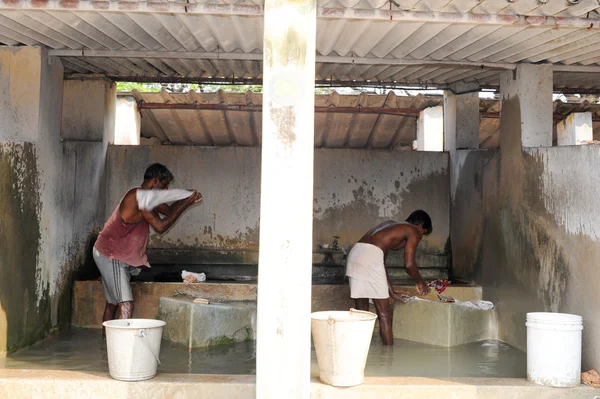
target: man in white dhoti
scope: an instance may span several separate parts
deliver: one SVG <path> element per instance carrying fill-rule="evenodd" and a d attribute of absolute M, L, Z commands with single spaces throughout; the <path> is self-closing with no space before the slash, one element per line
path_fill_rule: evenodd
<path fill-rule="evenodd" d="M 385 261 L 388 251 L 404 249 L 405 266 L 408 273 L 416 282 L 416 288 L 420 295 L 425 295 L 429 292 L 429 288 L 422 278 L 418 270 L 415 257 L 417 247 L 423 236 L 431 234 L 432 228 L 431 218 L 425 211 L 416 210 L 403 222 L 387 221 L 369 230 L 352 249 L 348 255 L 346 267 L 346 274 L 349 278 L 351 298 L 355 299 L 356 308 L 360 310 L 369 310 L 369 299 L 373 300 L 379 320 L 381 337 L 384 345 L 393 345 L 392 320 L 392 309 L 389 297 L 400 301 L 400 296 L 394 292 L 389 280 L 385 266 Z"/>

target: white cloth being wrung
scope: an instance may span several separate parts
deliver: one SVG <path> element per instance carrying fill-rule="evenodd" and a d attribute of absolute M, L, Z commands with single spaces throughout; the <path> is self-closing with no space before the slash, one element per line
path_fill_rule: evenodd
<path fill-rule="evenodd" d="M 138 189 L 136 193 L 136 197 L 139 209 L 149 211 L 151 211 L 159 205 L 165 203 L 169 203 L 190 197 L 193 193 L 192 191 L 180 189 L 176 189 L 160 190 L 156 189 L 152 190 L 148 190 Z"/>

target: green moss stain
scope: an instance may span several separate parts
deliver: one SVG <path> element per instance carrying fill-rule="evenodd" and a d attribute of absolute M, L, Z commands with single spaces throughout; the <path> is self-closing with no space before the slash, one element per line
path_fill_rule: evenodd
<path fill-rule="evenodd" d="M 221 336 L 216 338 L 210 339 L 208 346 L 212 346 L 221 345 L 231 344 L 235 343 L 235 339 L 225 336 Z"/>
<path fill-rule="evenodd" d="M 0 148 L 0 212 L 0 268 L 0 301 L 7 317 L 7 350 L 12 351 L 31 344 L 43 337 L 51 328 L 49 294 L 47 286 L 43 288 L 41 299 L 36 296 L 36 271 L 40 239 L 40 203 L 37 158 L 33 143 L 1 143 Z"/>

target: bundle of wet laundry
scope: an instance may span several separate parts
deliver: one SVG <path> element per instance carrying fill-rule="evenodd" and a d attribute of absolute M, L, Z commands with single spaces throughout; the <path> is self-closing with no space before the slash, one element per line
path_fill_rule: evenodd
<path fill-rule="evenodd" d="M 181 275 L 184 283 L 197 283 L 206 281 L 206 277 L 205 273 L 196 273 L 190 272 L 183 270 Z"/>
<path fill-rule="evenodd" d="M 581 374 L 582 383 L 586 385 L 588 385 L 594 388 L 600 388 L 600 375 L 596 370 L 592 369 L 590 370 Z"/>
<path fill-rule="evenodd" d="M 465 306 L 473 309 L 484 310 L 489 310 L 494 308 L 494 304 L 489 301 L 480 300 L 472 301 L 460 301 L 448 295 L 444 295 L 442 294 L 451 283 L 449 280 L 438 279 L 428 283 L 429 287 L 435 290 L 435 293 L 431 292 L 424 297 L 412 296 L 405 294 L 400 294 L 400 299 L 404 304 L 411 300 L 423 300 L 438 301 L 447 304 L 453 304 L 461 306 Z"/>
<path fill-rule="evenodd" d="M 428 287 L 432 288 L 436 290 L 438 294 L 442 294 L 451 283 L 451 282 L 447 280 L 438 279 L 428 283 Z"/>
<path fill-rule="evenodd" d="M 478 301 L 456 301 L 457 306 L 458 305 L 465 306 L 473 309 L 486 310 L 490 310 L 494 308 L 494 304 L 492 302 L 488 301 L 480 300 L 476 300 Z"/>

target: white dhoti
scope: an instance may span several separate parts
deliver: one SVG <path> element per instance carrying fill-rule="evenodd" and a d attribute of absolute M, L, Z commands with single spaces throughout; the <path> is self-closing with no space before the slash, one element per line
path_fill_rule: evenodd
<path fill-rule="evenodd" d="M 389 293 L 384 263 L 384 252 L 379 248 L 371 244 L 361 243 L 357 243 L 352 249 L 348 255 L 346 266 L 346 274 L 349 278 L 351 298 L 355 299 L 359 298 L 380 299 L 384 299 L 389 298 Z"/>

